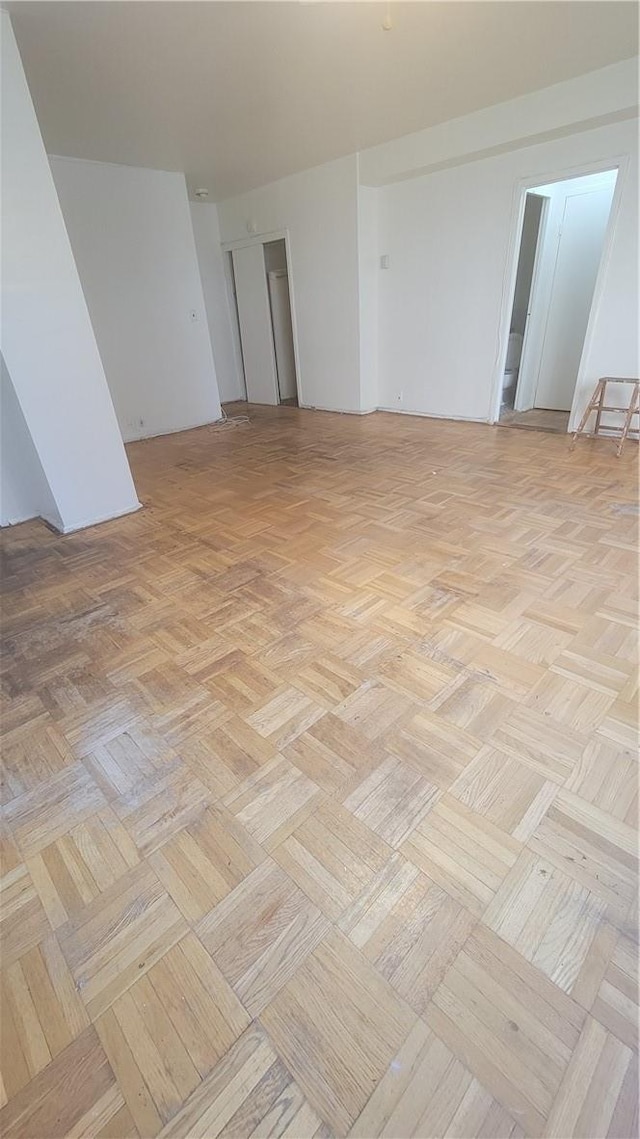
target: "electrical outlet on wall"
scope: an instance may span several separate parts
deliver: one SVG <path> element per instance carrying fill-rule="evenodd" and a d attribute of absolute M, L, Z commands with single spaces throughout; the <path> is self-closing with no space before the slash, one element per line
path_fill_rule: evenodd
<path fill-rule="evenodd" d="M 198 320 L 198 315 L 197 310 L 190 310 L 189 313 L 189 318 L 191 322 L 197 322 Z"/>
<path fill-rule="evenodd" d="M 396 404 L 401 405 L 402 405 L 403 401 L 403 393 L 404 392 L 400 391 L 396 394 L 395 400 Z"/>

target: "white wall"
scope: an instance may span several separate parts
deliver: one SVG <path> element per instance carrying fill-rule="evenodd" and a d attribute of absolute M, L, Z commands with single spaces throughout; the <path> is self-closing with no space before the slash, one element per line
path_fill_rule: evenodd
<path fill-rule="evenodd" d="M 184 176 L 174 173 L 52 157 L 51 166 L 121 430 L 125 440 L 172 432 L 213 421 L 220 417 L 218 389 Z"/>
<path fill-rule="evenodd" d="M 241 360 L 232 332 L 230 302 L 223 260 L 224 255 L 221 249 L 217 208 L 213 203 L 197 202 L 190 204 L 192 222 L 209 329 L 215 364 L 220 400 L 226 402 L 245 398 L 244 383 Z"/>
<path fill-rule="evenodd" d="M 275 182 L 244 195 L 218 203 L 222 243 L 247 240 L 251 225 L 259 236 L 289 230 L 289 277 L 295 333 L 297 337 L 299 398 L 302 405 L 339 410 L 360 410 L 359 302 L 357 219 L 357 157 L 353 155 Z"/>
<path fill-rule="evenodd" d="M 379 381 L 381 407 L 398 407 L 398 391 L 403 390 L 402 409 L 430 415 L 485 420 L 492 418 L 499 389 L 509 323 L 510 296 L 515 272 L 517 222 L 525 186 L 582 172 L 580 168 L 596 162 L 604 166 L 637 161 L 636 122 L 625 121 L 441 170 L 430 175 L 389 185 L 380 190 L 380 248 L 390 254 L 391 268 L 379 277 L 380 339 Z M 621 170 L 621 209 L 613 233 L 612 265 L 605 266 L 602 283 L 602 320 L 608 327 L 596 339 L 597 357 L 604 367 L 604 345 L 612 345 L 618 332 L 625 347 L 614 355 L 626 375 L 637 369 L 637 325 L 633 307 L 638 304 L 637 283 L 633 281 L 626 251 L 633 241 L 632 216 L 635 205 L 635 183 L 628 169 Z M 623 305 L 629 329 L 622 332 L 622 315 L 609 300 L 612 290 L 618 294 L 621 276 L 630 292 Z M 611 371 L 613 357 L 604 371 Z"/>
<path fill-rule="evenodd" d="M 18 523 L 36 517 L 42 517 L 58 528 L 62 527 L 49 487 L 23 415 L 3 358 L 0 353 L 0 525 L 4 526 Z"/>
<path fill-rule="evenodd" d="M 8 15 L 2 12 L 2 191 L 1 195 L 2 261 L 2 352 L 23 417 L 57 508 L 56 524 L 69 531 L 134 510 L 139 506 L 90 320 L 43 143 Z"/>

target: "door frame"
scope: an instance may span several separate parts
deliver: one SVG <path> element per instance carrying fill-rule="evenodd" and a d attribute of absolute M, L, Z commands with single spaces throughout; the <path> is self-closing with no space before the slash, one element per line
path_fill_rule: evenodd
<path fill-rule="evenodd" d="M 303 381 L 298 344 L 298 337 L 296 313 L 295 292 L 293 276 L 293 265 L 291 249 L 290 233 L 288 228 L 258 233 L 221 243 L 221 248 L 225 253 L 253 245 L 264 245 L 273 241 L 284 240 L 285 246 L 288 280 L 294 355 L 299 406 L 304 406 Z"/>
<path fill-rule="evenodd" d="M 567 428 L 568 432 L 572 431 L 576 415 L 576 404 L 581 386 L 583 362 L 593 334 L 594 317 L 598 309 L 602 295 L 606 270 L 610 261 L 613 237 L 620 209 L 622 189 L 626 182 L 630 163 L 630 155 L 623 154 L 584 163 L 577 166 L 538 174 L 517 180 L 513 188 L 509 240 L 507 250 L 498 328 L 498 350 L 490 397 L 489 423 L 498 424 L 499 420 L 502 386 L 508 342 L 523 224 L 526 195 L 528 191 L 547 184 L 571 180 L 580 177 L 617 170 L 617 177 L 585 335 L 581 360 L 574 391 L 574 398 Z"/>
<path fill-rule="evenodd" d="M 536 337 L 531 335 L 532 326 L 531 315 L 540 293 L 541 287 L 541 275 L 542 253 L 548 231 L 550 199 L 542 195 L 538 195 L 542 198 L 542 203 L 530 289 L 527 301 L 527 311 L 520 362 L 514 397 L 514 411 L 523 410 L 518 407 L 518 399 L 522 394 L 523 388 L 527 386 L 531 388 L 534 401 L 537 381 L 532 349 L 535 345 Z M 514 282 L 514 298 L 516 284 Z M 521 252 L 518 248 L 518 257 Z"/>
<path fill-rule="evenodd" d="M 239 396 L 239 400 L 247 400 L 247 390 L 241 339 L 235 282 L 235 276 L 232 253 L 228 251 L 222 251 L 224 276 L 231 327 L 233 353 L 237 376 L 244 394 Z"/>

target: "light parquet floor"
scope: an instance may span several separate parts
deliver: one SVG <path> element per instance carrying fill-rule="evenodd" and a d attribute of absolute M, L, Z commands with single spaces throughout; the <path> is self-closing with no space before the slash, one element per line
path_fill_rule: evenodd
<path fill-rule="evenodd" d="M 628 1139 L 637 1133 L 636 542 L 635 447 L 617 460 L 608 441 L 585 442 L 570 455 L 566 437 L 378 414 L 360 418 L 289 409 L 251 409 L 252 425 L 204 428 L 128 447 L 144 511 L 64 539 L 31 522 L 4 534 L 1 1132 L 6 1137 L 232 1136 L 611 1137 Z"/>

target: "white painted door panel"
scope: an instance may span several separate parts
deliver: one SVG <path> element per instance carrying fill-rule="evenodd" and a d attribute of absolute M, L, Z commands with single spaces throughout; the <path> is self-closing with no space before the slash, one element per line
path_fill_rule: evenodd
<path fill-rule="evenodd" d="M 536 322 L 534 311 L 538 310 L 539 300 L 544 294 L 544 247 L 549 225 L 549 200 L 543 197 L 541 206 L 529 297 L 527 301 L 527 309 L 524 326 L 522 350 L 514 405 L 516 412 L 533 409 L 537 382 L 539 357 L 536 359 L 536 345 L 540 343 L 543 327 L 540 321 Z"/>
<path fill-rule="evenodd" d="M 279 403 L 270 308 L 262 243 L 256 244 L 232 251 L 239 322 L 248 402 L 275 405 Z"/>
<path fill-rule="evenodd" d="M 613 187 L 586 192 L 566 196 L 541 357 L 534 406 L 541 408 L 569 411 L 571 407 L 610 209 Z"/>
<path fill-rule="evenodd" d="M 288 280 L 287 274 L 281 271 L 268 273 L 268 285 L 270 298 L 278 383 L 280 399 L 285 400 L 293 398 L 297 395 L 296 375 Z"/>

